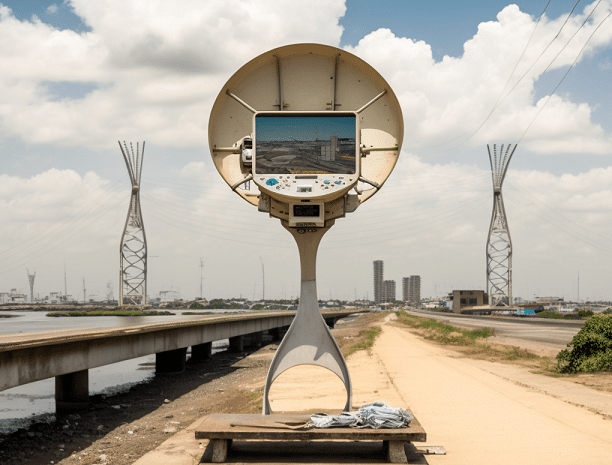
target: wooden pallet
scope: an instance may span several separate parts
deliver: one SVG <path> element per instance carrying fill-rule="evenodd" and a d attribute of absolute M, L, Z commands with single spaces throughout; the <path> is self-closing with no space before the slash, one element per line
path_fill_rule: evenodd
<path fill-rule="evenodd" d="M 310 420 L 310 414 L 273 414 L 269 415 L 245 414 L 211 414 L 201 422 L 195 433 L 196 439 L 210 439 L 212 446 L 212 461 L 218 463 L 225 462 L 233 440 L 287 441 L 336 440 L 359 441 L 382 441 L 389 461 L 393 463 L 407 463 L 407 459 L 404 449 L 405 444 L 413 441 L 422 442 L 426 441 L 426 433 L 415 417 L 407 428 L 389 429 L 354 428 L 347 427 L 339 428 L 306 428 L 302 427 Z"/>

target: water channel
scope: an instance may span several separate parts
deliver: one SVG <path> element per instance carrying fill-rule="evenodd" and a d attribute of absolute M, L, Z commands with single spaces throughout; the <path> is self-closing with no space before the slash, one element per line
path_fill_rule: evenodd
<path fill-rule="evenodd" d="M 45 312 L 23 311 L 0 311 L 0 336 L 14 334 L 71 329 L 110 329 L 157 323 L 200 320 L 207 317 L 203 315 L 182 315 L 183 309 L 167 316 L 119 317 L 112 316 L 96 317 L 47 317 Z M 16 431 L 38 421 L 47 421 L 54 418 L 55 406 L 55 379 L 51 378 L 0 391 L 0 435 Z M 100 367 L 89 370 L 89 387 L 90 395 L 100 394 L 111 395 L 126 391 L 135 384 L 146 382 L 155 376 L 155 354 L 146 356 Z M 228 349 L 228 339 L 213 343 L 213 353 Z M 241 310 L 206 311 L 216 313 L 235 313 Z"/>

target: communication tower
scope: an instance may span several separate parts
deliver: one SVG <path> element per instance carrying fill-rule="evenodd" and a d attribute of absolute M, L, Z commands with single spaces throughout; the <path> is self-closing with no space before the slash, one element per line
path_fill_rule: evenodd
<path fill-rule="evenodd" d="M 28 269 L 26 269 L 28 277 L 30 289 L 30 303 L 33 303 L 33 294 L 34 282 L 36 273 L 30 274 Z"/>
<path fill-rule="evenodd" d="M 504 152 L 504 145 L 502 144 L 498 154 L 496 145 L 493 143 L 493 155 L 489 146 L 487 145 L 492 172 L 493 190 L 493 208 L 487 244 L 487 289 L 490 305 L 494 307 L 508 307 L 512 305 L 512 246 L 502 194 L 502 186 L 510 160 L 516 148 L 509 143 Z"/>
<path fill-rule="evenodd" d="M 120 246 L 120 268 L 119 305 L 131 305 L 144 306 L 146 302 L 147 251 L 146 237 L 143 222 L 140 203 L 140 185 L 145 143 L 143 141 L 141 150 L 137 142 L 135 151 L 131 142 L 128 146 L 124 140 L 123 144 L 119 143 L 128 171 L 132 186 L 129 208 Z"/>
<path fill-rule="evenodd" d="M 264 389 L 263 414 L 270 414 L 269 391 L 274 380 L 286 370 L 299 365 L 316 365 L 330 370 L 340 378 L 347 390 L 346 412 L 351 410 L 351 383 L 346 363 L 319 310 L 316 282 L 316 256 L 320 241 L 336 220 L 353 211 L 381 188 L 396 164 L 403 139 L 403 118 L 399 103 L 389 84 L 367 63 L 346 51 L 319 44 L 294 44 L 266 52 L 243 66 L 225 84 L 214 103 L 209 120 L 208 140 L 214 164 L 231 189 L 262 212 L 280 220 L 282 226 L 293 236 L 299 251 L 301 271 L 301 288 L 297 312 L 270 365 Z"/>

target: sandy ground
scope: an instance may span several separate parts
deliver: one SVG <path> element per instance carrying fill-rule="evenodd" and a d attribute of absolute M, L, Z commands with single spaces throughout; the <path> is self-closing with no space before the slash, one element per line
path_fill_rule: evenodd
<path fill-rule="evenodd" d="M 518 464 L 559 465 L 580 463 L 602 465 L 612 463 L 612 394 L 562 379 L 535 374 L 526 368 L 492 361 L 470 359 L 455 350 L 430 343 L 394 321 L 392 315 L 379 324 L 383 330 L 372 350 L 356 352 L 347 359 L 353 385 L 353 408 L 374 401 L 383 401 L 392 406 L 410 407 L 428 434 L 427 444 L 444 446 L 447 455 L 421 457 L 420 463 L 452 465 L 461 464 L 479 465 Z M 102 400 L 90 412 L 75 419 L 63 419 L 50 430 L 42 428 L 24 432 L 0 446 L 10 446 L 8 455 L 0 453 L 0 464 L 77 464 L 148 465 L 197 464 L 206 446 L 206 441 L 193 442 L 186 448 L 184 438 L 192 438 L 198 420 L 209 413 L 256 413 L 261 405 L 261 392 L 274 346 L 269 346 L 247 357 L 225 354 L 208 363 L 190 367 L 181 376 L 160 378 L 121 397 Z M 343 384 L 330 372 L 318 367 L 295 367 L 282 374 L 274 383 L 270 395 L 273 411 L 333 411 L 344 407 L 346 394 Z M 248 450 L 228 461 L 235 463 L 385 463 L 382 451 L 353 444 L 347 454 L 331 458 L 322 444 L 318 456 L 311 445 L 289 460 L 273 456 L 281 447 L 248 458 Z M 362 328 L 371 324 L 365 315 L 352 323 L 339 325 L 333 333 L 341 346 L 349 345 Z"/>
<path fill-rule="evenodd" d="M 444 446 L 448 455 L 426 457 L 429 464 L 453 464 L 487 465 L 518 464 L 557 465 L 583 463 L 604 465 L 612 463 L 612 395 L 562 380 L 532 374 L 528 370 L 503 364 L 457 357 L 457 353 L 424 341 L 402 327 L 389 321 L 382 325 L 383 330 L 371 351 L 355 353 L 348 361 L 354 392 L 355 405 L 381 400 L 393 406 L 409 406 L 428 434 L 428 443 Z M 329 409 L 341 406 L 344 398 L 336 381 L 320 377 L 310 368 L 303 367 L 276 382 L 272 409 L 295 410 L 306 404 L 311 408 L 317 404 Z M 295 400 L 295 392 L 309 392 L 305 399 Z M 312 379 L 317 379 L 316 390 L 311 391 Z"/>

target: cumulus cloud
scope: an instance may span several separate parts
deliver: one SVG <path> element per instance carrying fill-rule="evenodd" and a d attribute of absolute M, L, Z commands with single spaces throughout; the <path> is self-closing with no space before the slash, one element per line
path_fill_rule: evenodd
<path fill-rule="evenodd" d="M 220 87 L 234 70 L 262 52 L 288 43 L 309 41 L 338 45 L 343 30 L 338 22 L 346 10 L 343 0 L 301 0 L 296 2 L 233 0 L 223 2 L 191 0 L 173 4 L 162 1 L 139 2 L 71 0 L 70 6 L 91 30 L 83 33 L 56 29 L 41 22 L 18 21 L 5 6 L 0 11 L 0 65 L 4 71 L 0 91 L 7 97 L 0 108 L 0 134 L 15 135 L 31 143 L 107 147 L 118 137 L 131 138 L 134 133 L 163 145 L 198 146 L 205 143 L 208 111 Z M 571 65 L 607 10 L 600 7 L 572 39 L 593 6 L 572 17 L 547 49 L 566 18 L 542 18 L 539 24 L 513 4 L 500 11 L 496 21 L 481 23 L 475 36 L 464 44 L 464 55 L 458 58 L 447 57 L 434 61 L 429 44 L 396 35 L 389 29 L 381 29 L 368 34 L 354 47 L 346 47 L 376 67 L 389 81 L 404 106 L 406 137 L 412 148 L 429 148 L 447 141 L 446 148 L 463 141 L 475 144 L 503 138 L 518 140 L 542 106 L 546 107 L 523 141 L 530 150 L 545 153 L 571 152 L 606 153 L 612 146 L 609 135 L 591 119 L 593 108 L 566 96 L 535 100 L 535 87 L 548 64 L 552 70 Z M 59 98 L 48 91 L 48 82 L 91 86 L 91 91 L 82 96 Z M 611 28 L 600 28 L 585 48 L 582 58 L 612 40 Z M 508 77 L 529 41 L 528 46 L 509 82 Z M 501 103 L 488 119 L 501 96 Z"/>
<path fill-rule="evenodd" d="M 528 129 L 524 141 L 528 149 L 542 153 L 608 153 L 612 148 L 612 139 L 591 117 L 592 107 L 584 103 L 572 101 L 571 96 L 555 95 L 535 101 L 535 86 L 546 70 L 566 69 L 580 56 L 579 61 L 599 47 L 611 44 L 612 28 L 600 28 L 580 54 L 582 48 L 608 12 L 600 7 L 583 28 L 579 29 L 594 6 L 585 7 L 585 13 L 572 17 L 554 40 L 567 16 L 551 19 L 543 17 L 536 29 L 536 20 L 520 10 L 517 5 L 509 5 L 498 14 L 497 20 L 480 24 L 476 35 L 464 44 L 464 53 L 459 59 L 447 56 L 437 63 L 433 58 L 431 47 L 426 43 L 396 36 L 388 29 L 380 29 L 367 35 L 356 46 L 346 48 L 370 63 L 385 76 L 398 96 L 404 110 L 406 133 L 405 139 L 415 148 L 435 147 L 448 140 L 447 147 L 469 140 L 470 145 L 481 145 L 491 140 L 506 139 L 518 141 Z M 533 126 L 529 128 L 536 115 L 538 116 Z M 545 103 L 547 107 L 539 114 Z"/>
<path fill-rule="evenodd" d="M 541 19 L 522 59 L 521 54 L 535 28 L 535 19 L 510 4 L 492 21 L 481 24 L 460 56 L 434 60 L 430 45 L 383 28 L 370 33 L 348 50 L 369 62 L 387 79 L 403 105 L 406 132 L 404 150 L 392 176 L 378 195 L 338 223 L 323 239 L 319 261 L 320 293 L 339 292 L 351 298 L 355 289 L 371 289 L 371 259 L 384 258 L 389 277 L 399 282 L 406 274 L 422 274 L 425 295 L 433 293 L 433 280 L 443 289 L 485 287 L 485 246 L 492 203 L 490 174 L 483 145 L 492 141 L 516 142 L 534 120 L 520 145 L 533 153 L 610 154 L 610 133 L 594 120 L 595 107 L 562 89 L 550 98 L 550 72 L 566 70 L 612 4 L 605 0 L 580 32 L 570 41 L 594 5 L 572 17 L 555 42 L 542 54 L 564 23 L 565 17 Z M 337 46 L 343 30 L 338 23 L 346 8 L 342 0 L 228 0 L 223 2 L 188 0 L 172 4 L 158 0 L 143 2 L 72 0 L 69 4 L 87 27 L 87 31 L 58 30 L 38 20 L 18 21 L 6 7 L 0 6 L 0 138 L 20 138 L 27 144 L 96 148 L 117 158 L 116 140 L 147 140 L 147 147 L 164 147 L 169 152 L 206 145 L 208 114 L 219 89 L 235 70 L 262 52 L 292 42 L 317 42 Z M 199 277 L 199 249 L 211 269 L 208 280 L 210 297 L 261 296 L 252 286 L 260 272 L 260 254 L 266 263 L 267 293 L 296 297 L 297 257 L 292 239 L 278 224 L 230 192 L 208 160 L 178 162 L 173 158 L 158 181 L 145 174 L 142 193 L 144 219 L 152 255 L 161 257 L 151 262 L 153 285 L 189 282 L 191 275 Z M 30 176 L 0 176 L 1 237 L 9 238 L 0 254 L 0 272 L 38 262 L 37 282 L 43 287 L 43 271 L 51 277 L 64 252 L 82 265 L 81 277 L 94 259 L 101 290 L 118 269 L 118 239 L 124 223 L 130 190 L 125 182 L 116 186 L 94 173 L 80 174 L 73 170 L 47 170 Z M 530 287 L 536 272 L 544 293 L 557 294 L 552 282 L 563 267 L 590 269 L 595 289 L 609 270 L 610 252 L 603 238 L 612 236 L 612 169 L 600 168 L 569 174 L 514 169 L 511 164 L 504 192 L 514 246 L 515 288 L 518 295 Z M 579 62 L 612 42 L 612 28 L 602 26 L 590 40 Z M 338 263 L 367 272 L 338 274 Z M 3 253 L 15 244 L 20 252 L 8 260 Z M 199 289 L 199 278 L 184 290 L 187 295 Z M 58 226 L 63 235 L 38 234 Z M 452 159 L 426 156 L 443 152 L 454 154 Z M 605 72 L 608 58 L 599 65 Z"/>
<path fill-rule="evenodd" d="M 207 115 L 218 90 L 233 71 L 249 60 L 271 48 L 295 42 L 319 42 L 338 45 L 342 31 L 338 21 L 345 11 L 344 1 L 338 0 L 253 2 L 248 0 L 231 0 L 224 2 L 191 0 L 173 4 L 164 1 L 136 2 L 113 1 L 97 2 L 73 0 L 71 5 L 75 13 L 91 28 L 91 32 L 60 31 L 39 21 L 18 21 L 5 6 L 0 9 L 0 67 L 6 71 L 0 81 L 0 92 L 9 97 L 0 108 L 0 134 L 19 136 L 28 142 L 67 145 L 109 146 L 117 137 L 137 132 L 142 139 L 154 135 L 158 144 L 200 146 L 206 139 Z M 52 99 L 43 83 L 56 82 L 94 83 L 95 90 L 78 99 Z"/>

